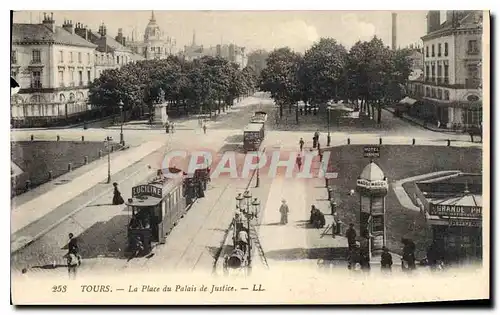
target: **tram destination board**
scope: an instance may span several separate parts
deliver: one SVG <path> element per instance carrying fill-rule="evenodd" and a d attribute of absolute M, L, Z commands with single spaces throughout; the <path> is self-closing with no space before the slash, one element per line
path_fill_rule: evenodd
<path fill-rule="evenodd" d="M 162 189 L 158 187 L 151 185 L 140 185 L 132 188 L 132 195 L 133 197 L 144 196 L 150 196 L 158 198 L 162 198 Z"/>
<path fill-rule="evenodd" d="M 380 146 L 364 146 L 363 149 L 363 153 L 365 158 L 379 158 L 380 156 Z"/>

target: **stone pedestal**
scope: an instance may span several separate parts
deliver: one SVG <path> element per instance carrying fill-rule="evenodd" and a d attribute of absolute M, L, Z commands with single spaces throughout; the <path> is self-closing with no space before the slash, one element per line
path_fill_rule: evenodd
<path fill-rule="evenodd" d="M 154 125 L 163 126 L 168 122 L 167 105 L 166 103 L 161 103 L 163 104 L 158 104 L 154 105 L 154 119 L 153 123 Z"/>

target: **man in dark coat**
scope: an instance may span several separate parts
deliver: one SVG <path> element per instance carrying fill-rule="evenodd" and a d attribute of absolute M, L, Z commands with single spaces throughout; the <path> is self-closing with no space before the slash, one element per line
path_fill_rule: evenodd
<path fill-rule="evenodd" d="M 392 261 L 392 256 L 389 252 L 387 247 L 383 247 L 383 252 L 381 256 L 381 267 L 382 271 L 391 271 L 392 269 L 393 259 Z"/>
<path fill-rule="evenodd" d="M 348 248 L 350 252 L 354 247 L 356 244 L 356 239 L 357 235 L 355 230 L 354 228 L 354 224 L 350 223 L 349 226 L 348 230 L 346 231 L 346 235 L 348 242 Z"/>
<path fill-rule="evenodd" d="M 405 262 L 407 271 L 408 270 L 412 270 L 416 269 L 415 256 L 415 251 L 416 247 L 414 242 L 413 241 L 409 239 L 403 238 L 401 241 L 404 246 L 403 249 L 403 255 L 402 260 Z"/>

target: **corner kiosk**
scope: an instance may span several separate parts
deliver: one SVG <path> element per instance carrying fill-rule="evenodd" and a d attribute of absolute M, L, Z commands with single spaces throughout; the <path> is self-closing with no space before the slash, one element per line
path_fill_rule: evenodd
<path fill-rule="evenodd" d="M 184 175 L 180 172 L 166 179 L 160 171 L 157 176 L 146 184 L 136 186 L 132 188 L 132 198 L 128 199 L 126 205 L 128 206 L 131 216 L 127 230 L 129 247 L 133 246 L 138 239 L 143 243 L 145 252 L 150 252 L 152 242 L 164 244 L 167 236 L 186 211 L 186 201 L 183 184 Z"/>

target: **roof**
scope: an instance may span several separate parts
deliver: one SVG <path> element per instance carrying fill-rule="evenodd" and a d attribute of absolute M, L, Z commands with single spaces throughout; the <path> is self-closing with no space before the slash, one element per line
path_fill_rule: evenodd
<path fill-rule="evenodd" d="M 363 179 L 371 181 L 380 180 L 384 180 L 385 176 L 383 172 L 378 165 L 373 162 L 371 162 L 364 168 L 360 176 L 360 179 Z"/>
<path fill-rule="evenodd" d="M 447 205 L 452 206 L 450 205 L 459 206 L 465 206 L 482 207 L 482 197 L 481 195 L 473 194 L 464 194 L 466 195 L 462 195 L 455 197 L 437 198 L 433 198 L 429 200 L 432 203 L 438 205 Z"/>
<path fill-rule="evenodd" d="M 261 123 L 251 123 L 247 125 L 244 130 L 245 132 L 249 131 L 247 132 L 261 131 L 262 127 L 263 129 L 263 124 Z"/>
<path fill-rule="evenodd" d="M 107 46 L 111 48 L 113 50 L 122 51 L 131 52 L 131 49 L 125 46 L 124 46 L 118 42 L 113 38 L 107 35 L 105 37 Z"/>
<path fill-rule="evenodd" d="M 479 13 L 482 14 L 482 11 L 470 11 L 468 12 L 461 12 L 465 15 L 459 16 L 455 24 L 450 20 L 447 20 L 440 25 L 437 29 L 421 37 L 423 40 L 434 35 L 457 28 L 476 28 L 479 26 L 472 21 L 474 16 Z"/>
<path fill-rule="evenodd" d="M 16 23 L 12 25 L 12 43 L 16 44 L 32 42 L 40 42 L 60 44 L 74 46 L 93 48 L 97 47 L 96 45 L 84 39 L 76 34 L 70 32 L 59 26 L 55 26 L 55 32 L 53 32 L 46 26 L 42 24 L 22 24 Z"/>

